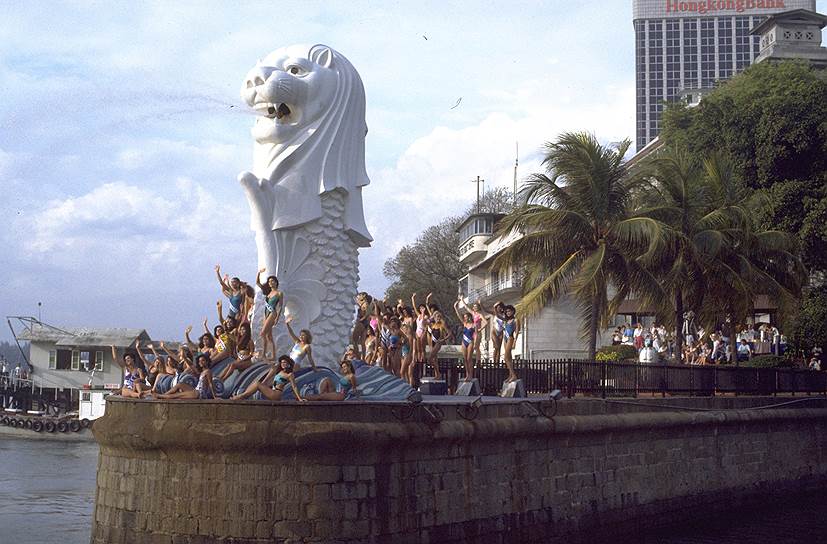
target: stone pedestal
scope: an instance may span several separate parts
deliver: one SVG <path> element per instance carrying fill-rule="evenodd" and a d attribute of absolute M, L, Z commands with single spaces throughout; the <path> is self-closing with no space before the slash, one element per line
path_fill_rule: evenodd
<path fill-rule="evenodd" d="M 738 506 L 752 496 L 765 504 L 784 489 L 826 485 L 827 467 L 822 454 L 827 448 L 827 399 L 780 409 L 751 410 L 741 408 L 780 402 L 780 398 L 669 399 L 632 406 L 562 400 L 553 420 L 538 414 L 553 412 L 550 405 L 538 406 L 537 417 L 525 417 L 525 403 L 542 401 L 498 399 L 469 412 L 467 399 L 415 405 L 401 402 L 283 403 L 211 401 L 142 401 L 109 397 L 105 414 L 92 428 L 100 448 L 91 544 L 162 543 L 385 543 L 551 543 L 590 542 L 610 535 L 614 541 L 635 541 L 637 533 L 690 516 L 704 516 Z M 674 404 L 715 411 L 668 411 Z"/>
<path fill-rule="evenodd" d="M 478 379 L 475 378 L 469 381 L 462 381 L 458 387 L 456 393 L 457 396 L 479 396 L 481 392 Z"/>
<path fill-rule="evenodd" d="M 519 379 L 512 381 L 507 381 L 503 382 L 500 395 L 501 397 L 510 398 L 522 398 L 527 397 L 523 381 Z"/>

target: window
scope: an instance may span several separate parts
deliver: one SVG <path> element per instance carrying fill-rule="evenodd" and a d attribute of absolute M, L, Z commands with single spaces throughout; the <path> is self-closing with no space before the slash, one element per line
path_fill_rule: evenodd
<path fill-rule="evenodd" d="M 75 350 L 74 349 L 71 353 L 71 369 L 74 370 L 79 370 L 80 368 L 80 352 Z"/>
<path fill-rule="evenodd" d="M 48 365 L 48 369 L 56 369 L 57 367 L 57 352 L 53 350 L 52 349 L 49 353 Z"/>
<path fill-rule="evenodd" d="M 104 372 L 103 351 L 96 351 L 95 353 L 94 366 L 94 370 L 100 372 Z"/>
<path fill-rule="evenodd" d="M 72 355 L 73 352 L 70 350 L 62 349 L 58 349 L 57 351 L 56 370 L 66 370 L 70 369 L 71 365 Z"/>

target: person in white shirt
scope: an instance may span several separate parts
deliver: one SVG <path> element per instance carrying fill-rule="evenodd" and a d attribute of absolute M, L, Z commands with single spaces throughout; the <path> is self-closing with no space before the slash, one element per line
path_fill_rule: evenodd
<path fill-rule="evenodd" d="M 646 364 L 652 364 L 657 363 L 659 358 L 657 350 L 652 346 L 652 339 L 647 337 L 644 341 L 644 347 L 641 348 L 639 355 L 639 362 Z"/>
<path fill-rule="evenodd" d="M 738 361 L 745 361 L 750 359 L 752 355 L 752 351 L 749 344 L 746 339 L 742 339 L 737 348 L 737 355 Z"/>

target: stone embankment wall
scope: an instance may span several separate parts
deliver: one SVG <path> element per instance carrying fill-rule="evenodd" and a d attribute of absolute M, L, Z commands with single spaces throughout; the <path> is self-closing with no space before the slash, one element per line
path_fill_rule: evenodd
<path fill-rule="evenodd" d="M 747 409 L 754 405 L 778 403 L 780 399 L 668 399 L 641 404 L 608 404 L 597 401 L 562 401 L 555 417 L 536 416 L 536 410 L 519 403 L 483 405 L 476 417 L 461 406 L 443 405 L 440 413 L 388 404 L 288 404 L 204 402 L 142 402 L 109 398 L 106 416 L 94 424 L 94 433 L 101 444 L 92 543 L 321 542 L 570 542 L 639 531 L 768 494 L 825 484 L 827 480 L 827 402 L 821 400 L 762 410 Z M 713 411 L 679 411 L 662 404 L 707 408 Z"/>

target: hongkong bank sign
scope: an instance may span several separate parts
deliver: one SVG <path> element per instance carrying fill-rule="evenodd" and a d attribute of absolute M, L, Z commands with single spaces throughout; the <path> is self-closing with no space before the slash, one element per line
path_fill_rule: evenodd
<path fill-rule="evenodd" d="M 633 0 L 633 19 L 647 19 L 663 17 L 678 17 L 736 15 L 768 15 L 794 9 L 807 9 L 815 12 L 815 0 Z"/>
<path fill-rule="evenodd" d="M 785 0 L 718 0 L 696 1 L 688 1 L 666 0 L 666 10 L 668 13 L 675 12 L 689 12 L 701 14 L 725 12 L 734 12 L 741 13 L 745 11 L 760 10 L 786 10 Z"/>

